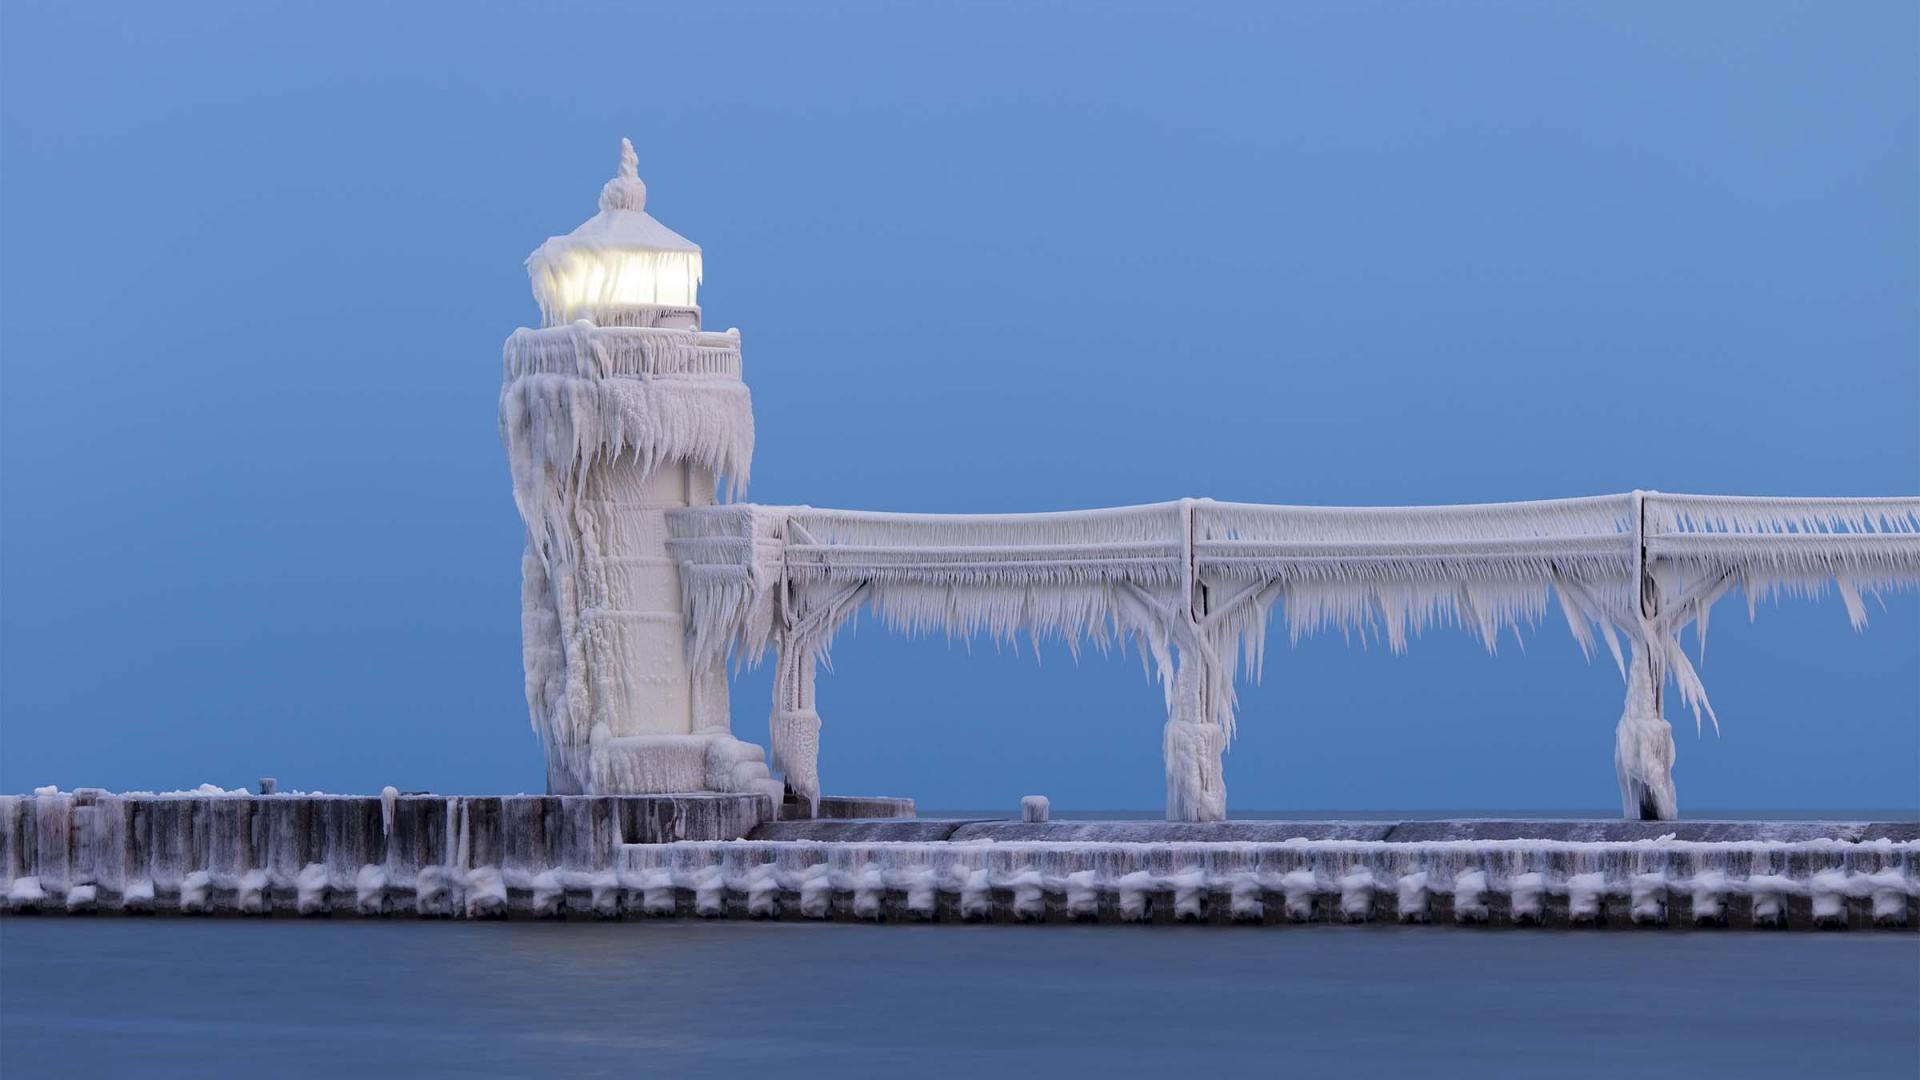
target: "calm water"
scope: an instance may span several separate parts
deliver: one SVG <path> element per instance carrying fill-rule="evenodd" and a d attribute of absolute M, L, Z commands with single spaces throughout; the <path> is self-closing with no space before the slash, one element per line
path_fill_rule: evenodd
<path fill-rule="evenodd" d="M 1286 810 L 1249 810 L 1233 807 L 1229 816 L 1236 820 L 1264 820 L 1415 821 L 1461 819 L 1540 820 L 1619 820 L 1618 808 L 1545 810 L 1532 809 Z M 1682 809 L 1680 820 L 1731 821 L 1814 821 L 1877 822 L 1920 821 L 1920 807 L 1795 810 L 1763 809 Z M 1055 805 L 1049 810 L 1053 819 L 1078 820 L 1164 820 L 1163 808 L 1086 810 Z M 1008 817 L 1008 808 L 917 811 L 921 818 L 995 819 Z"/>
<path fill-rule="evenodd" d="M 1249 1076 L 1308 1070 L 1318 1076 L 1913 1077 L 1920 1068 L 1920 935 L 1517 931 L 1381 927 L 1240 928 L 944 926 L 666 922 L 599 924 L 14 918 L 0 920 L 0 1070 L 9 1079 L 60 1075 L 649 1076 L 1077 1075 L 1184 1077 L 1203 1067 Z"/>

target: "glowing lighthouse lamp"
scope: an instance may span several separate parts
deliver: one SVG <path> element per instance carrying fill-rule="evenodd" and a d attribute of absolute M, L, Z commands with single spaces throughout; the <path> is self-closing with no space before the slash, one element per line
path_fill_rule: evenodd
<path fill-rule="evenodd" d="M 629 140 L 623 140 L 618 175 L 601 190 L 600 212 L 566 236 L 550 238 L 527 260 L 534 291 L 548 327 L 582 318 L 602 326 L 652 326 L 698 329 L 697 289 L 702 279 L 701 249 L 645 213 L 647 188 L 637 175 L 637 156 Z"/>

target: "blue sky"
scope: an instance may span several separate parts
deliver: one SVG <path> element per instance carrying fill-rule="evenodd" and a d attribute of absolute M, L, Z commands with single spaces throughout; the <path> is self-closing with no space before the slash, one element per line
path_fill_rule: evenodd
<path fill-rule="evenodd" d="M 540 791 L 544 775 L 520 690 L 517 521 L 495 422 L 501 339 L 536 318 L 521 260 L 589 215 L 623 133 L 636 139 L 654 214 L 705 247 L 707 325 L 742 327 L 759 432 L 752 496 L 759 501 L 916 510 L 1038 510 L 1192 497 L 1348 504 L 1501 500 L 1632 490 L 1897 495 L 1920 491 L 1920 23 L 1911 3 L 1439 4 L 83 4 L 10 0 L 0 51 L 0 787 L 241 785 L 262 774 L 321 790 Z M 1491 658 L 1462 634 L 1431 631 L 1403 657 L 1323 638 L 1273 652 L 1226 763 L 1231 808 L 1610 808 L 1619 676 L 1550 623 Z M 829 791 L 916 795 L 924 806 L 1002 806 L 1041 791 L 1063 808 L 1159 806 L 1161 700 L 1136 663 L 891 640 L 869 621 L 822 680 L 823 771 Z M 1722 612 L 1703 667 L 1724 734 L 1676 718 L 1681 809 L 1920 805 L 1920 600 L 1903 594 L 1856 636 L 1837 601 Z M 763 740 L 769 688 L 765 670 L 735 682 L 736 731 Z"/>

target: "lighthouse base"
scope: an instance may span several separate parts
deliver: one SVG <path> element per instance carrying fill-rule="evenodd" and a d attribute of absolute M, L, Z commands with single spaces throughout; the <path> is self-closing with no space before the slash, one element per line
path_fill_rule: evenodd
<path fill-rule="evenodd" d="M 548 756 L 548 793 L 554 795 L 626 795 L 712 793 L 764 794 L 779 804 L 784 786 L 768 771 L 762 747 L 738 740 L 724 731 L 685 735 L 675 734 L 599 737 L 587 746 L 554 748 Z"/>

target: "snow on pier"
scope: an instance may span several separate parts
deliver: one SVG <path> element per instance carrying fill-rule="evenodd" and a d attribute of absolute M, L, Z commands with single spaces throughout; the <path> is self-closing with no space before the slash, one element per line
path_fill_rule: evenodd
<path fill-rule="evenodd" d="M 1666 837 L 1634 841 L 1481 840 L 1389 841 L 1298 838 L 1275 842 L 944 841 L 875 843 L 784 841 L 628 847 L 623 853 L 622 876 L 641 885 L 647 913 L 716 916 L 1012 921 L 1505 923 L 1518 925 L 1909 926 L 1920 913 L 1920 844 L 1910 840 L 1687 841 Z"/>
<path fill-rule="evenodd" d="M 209 791 L 163 795 L 116 795 L 85 789 L 0 799 L 0 892 L 10 913 L 143 913 L 458 917 L 743 917 L 811 919 L 1290 923 L 1295 922 L 1659 926 L 1913 927 L 1920 924 L 1920 823 L 1445 821 L 1413 822 L 1043 822 L 894 819 L 780 821 L 766 796 L 510 797 L 262 795 Z M 827 799 L 823 811 L 913 813 L 905 801 Z"/>

